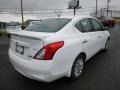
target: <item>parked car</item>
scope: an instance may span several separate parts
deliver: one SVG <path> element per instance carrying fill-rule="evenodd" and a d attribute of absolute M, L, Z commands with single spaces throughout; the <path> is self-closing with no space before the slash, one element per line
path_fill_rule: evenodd
<path fill-rule="evenodd" d="M 21 26 L 22 30 L 26 29 L 28 26 L 36 23 L 42 21 L 42 19 L 38 20 L 40 19 L 35 19 L 37 20 L 28 20 L 21 24 Z"/>
<path fill-rule="evenodd" d="M 102 25 L 97 19 L 90 16 L 81 16 L 77 17 L 66 17 L 54 18 L 50 18 L 43 20 L 37 24 L 31 25 L 24 30 L 22 31 L 16 32 L 12 32 L 10 43 L 9 54 L 9 59 L 15 69 L 19 72 L 25 76 L 39 81 L 50 82 L 65 76 L 75 80 L 79 78 L 82 72 L 84 67 L 84 63 L 101 50 L 107 50 L 108 48 L 110 38 L 110 34 L 109 33 Z"/>
<path fill-rule="evenodd" d="M 22 26 L 9 26 L 6 28 L 8 37 L 10 37 L 10 33 L 22 30 L 21 27 Z"/>
<path fill-rule="evenodd" d="M 31 21 L 29 25 L 38 24 L 40 24 L 38 23 L 42 21 L 40 21 Z"/>
<path fill-rule="evenodd" d="M 116 19 L 110 18 L 103 18 L 101 21 L 101 22 L 103 25 L 104 26 L 110 27 L 114 27 L 116 23 L 115 20 Z"/>

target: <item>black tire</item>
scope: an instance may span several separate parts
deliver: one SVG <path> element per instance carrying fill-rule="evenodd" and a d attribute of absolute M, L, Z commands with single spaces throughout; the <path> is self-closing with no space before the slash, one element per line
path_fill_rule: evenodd
<path fill-rule="evenodd" d="M 112 24 L 109 26 L 112 28 L 115 26 Z"/>
<path fill-rule="evenodd" d="M 105 49 L 104 47 L 103 51 L 108 51 L 109 47 L 109 44 L 110 40 L 108 39 L 105 44 Z"/>
<path fill-rule="evenodd" d="M 73 80 L 77 80 L 80 76 L 83 71 L 84 65 L 84 59 L 81 54 L 79 57 L 77 57 L 73 64 L 71 72 L 71 77 L 69 77 Z"/>

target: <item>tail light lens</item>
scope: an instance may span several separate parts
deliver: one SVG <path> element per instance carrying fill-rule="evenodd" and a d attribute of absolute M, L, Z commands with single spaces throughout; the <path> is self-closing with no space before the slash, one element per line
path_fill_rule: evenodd
<path fill-rule="evenodd" d="M 41 60 L 52 60 L 54 55 L 55 55 L 56 51 L 60 49 L 60 48 L 64 46 L 64 41 L 60 41 L 58 42 L 52 43 L 45 46 L 35 55 L 34 59 Z"/>

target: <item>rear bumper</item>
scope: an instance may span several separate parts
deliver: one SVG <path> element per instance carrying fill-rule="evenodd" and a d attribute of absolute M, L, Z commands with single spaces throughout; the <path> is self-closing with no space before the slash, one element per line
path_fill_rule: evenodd
<path fill-rule="evenodd" d="M 32 79 L 38 80 L 39 81 L 50 82 L 57 79 L 58 77 L 59 79 L 59 75 L 54 75 L 54 71 L 52 70 L 53 64 L 53 60 L 51 61 L 43 61 L 37 60 L 31 59 L 33 60 L 28 60 L 21 58 L 17 56 L 10 50 L 9 51 L 9 59 L 13 66 L 17 71 L 23 75 Z"/>

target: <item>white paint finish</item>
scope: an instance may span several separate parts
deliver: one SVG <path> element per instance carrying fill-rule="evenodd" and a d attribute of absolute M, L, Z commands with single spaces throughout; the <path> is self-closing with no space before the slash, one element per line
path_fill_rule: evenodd
<path fill-rule="evenodd" d="M 19 55 L 13 50 L 15 50 L 15 46 L 10 48 L 9 51 L 10 62 L 11 62 L 17 71 L 26 76 L 33 79 L 48 82 L 50 82 L 64 76 L 70 77 L 71 73 L 71 70 L 73 63 L 78 55 L 82 52 L 86 53 L 86 58 L 87 60 L 98 52 L 99 50 L 104 48 L 105 44 L 107 39 L 110 35 L 108 31 L 100 31 L 96 32 L 82 33 L 75 29 L 74 25 L 76 21 L 86 18 L 93 18 L 89 16 L 82 16 L 78 17 L 69 17 L 72 18 L 72 21 L 71 21 L 63 28 L 59 31 L 55 33 L 42 33 L 38 32 L 22 31 L 11 33 L 19 36 L 15 36 L 13 35 L 11 39 L 14 41 L 17 41 L 18 44 L 22 44 L 23 46 L 27 46 L 27 45 L 31 48 L 26 50 L 25 55 Z M 51 43 L 57 42 L 59 41 L 64 41 L 64 46 L 57 51 L 54 56 L 52 60 L 48 61 L 42 60 L 38 60 L 32 59 L 35 54 L 44 46 Z M 85 40 L 89 41 L 87 43 L 83 43 L 84 39 Z M 32 56 L 31 59 L 29 56 L 31 55 Z M 25 58 L 28 56 L 29 58 Z M 98 37 L 101 36 L 100 38 Z"/>

